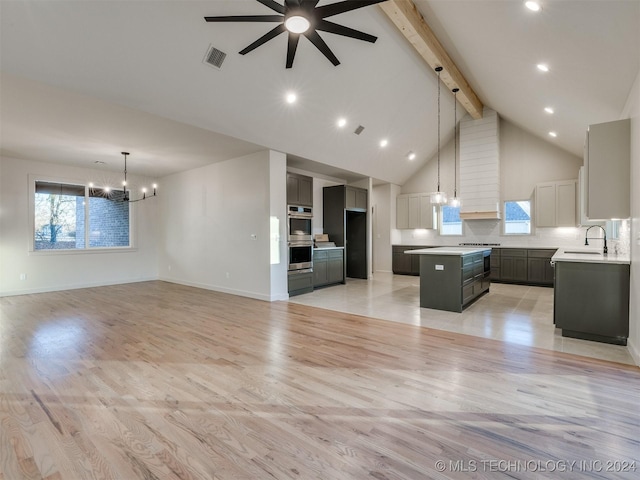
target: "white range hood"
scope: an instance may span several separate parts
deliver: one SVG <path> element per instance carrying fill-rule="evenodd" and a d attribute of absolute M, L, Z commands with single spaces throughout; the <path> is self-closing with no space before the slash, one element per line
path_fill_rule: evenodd
<path fill-rule="evenodd" d="M 460 195 L 462 202 L 460 217 L 465 220 L 491 220 L 500 219 L 500 175 L 499 118 L 496 112 L 485 107 L 481 119 L 475 120 L 467 116 L 460 122 L 460 157 L 459 161 L 460 175 Z"/>

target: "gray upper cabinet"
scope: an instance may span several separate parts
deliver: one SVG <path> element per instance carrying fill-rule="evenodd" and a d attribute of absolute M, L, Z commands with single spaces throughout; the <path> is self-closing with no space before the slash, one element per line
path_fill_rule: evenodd
<path fill-rule="evenodd" d="M 287 172 L 287 205 L 313 206 L 313 179 L 314 178 L 298 174 Z"/>
<path fill-rule="evenodd" d="M 429 229 L 433 228 L 433 207 L 430 201 L 430 194 L 424 193 L 418 193 L 414 194 L 403 194 L 396 197 L 396 229 Z"/>
<path fill-rule="evenodd" d="M 535 214 L 537 227 L 569 227 L 576 226 L 578 222 L 577 217 L 577 180 L 548 182 L 537 184 L 535 192 Z"/>
<path fill-rule="evenodd" d="M 347 210 L 367 210 L 367 190 L 361 188 L 346 186 L 345 189 L 345 204 Z"/>
<path fill-rule="evenodd" d="M 616 121 L 589 126 L 585 148 L 585 158 L 587 193 L 586 197 L 587 209 L 587 218 L 592 219 L 630 218 L 630 119 Z"/>

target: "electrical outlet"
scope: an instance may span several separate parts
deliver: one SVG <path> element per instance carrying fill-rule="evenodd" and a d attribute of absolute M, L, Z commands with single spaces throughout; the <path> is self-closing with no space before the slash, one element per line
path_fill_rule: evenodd
<path fill-rule="evenodd" d="M 168 267 L 168 271 L 171 271 L 172 268 L 171 265 L 168 265 L 167 269 Z"/>
<path fill-rule="evenodd" d="M 253 240 L 257 240 L 257 234 L 251 234 L 251 239 Z"/>
<path fill-rule="evenodd" d="M 230 273 L 228 272 L 226 272 L 226 278 L 229 279 L 230 277 Z"/>
<path fill-rule="evenodd" d="M 25 273 L 21 273 L 19 276 L 20 280 L 23 281 L 27 279 L 27 274 Z"/>

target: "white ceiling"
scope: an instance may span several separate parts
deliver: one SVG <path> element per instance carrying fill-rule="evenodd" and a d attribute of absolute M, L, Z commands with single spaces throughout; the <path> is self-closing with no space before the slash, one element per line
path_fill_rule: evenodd
<path fill-rule="evenodd" d="M 255 0 L 161 1 L 0 1 L 1 51 L 0 118 L 2 155 L 91 166 L 96 159 L 120 169 L 122 150 L 130 151 L 129 170 L 155 177 L 247 154 L 265 147 L 292 154 L 296 167 L 314 169 L 343 178 L 348 172 L 402 185 L 437 150 L 436 77 L 376 5 L 332 17 L 332 21 L 378 36 L 376 44 L 320 33 L 343 64 L 335 67 L 305 39 L 300 42 L 293 69 L 285 69 L 286 37 L 282 35 L 244 56 L 236 53 L 272 28 L 273 24 L 205 23 L 203 16 L 273 13 Z M 520 0 L 416 0 L 416 5 L 485 105 L 516 124 L 546 139 L 548 130 L 555 129 L 559 137 L 550 141 L 579 156 L 587 124 L 618 119 L 640 65 L 640 0 L 547 0 L 540 15 L 524 9 Z M 453 137 L 453 97 L 442 89 L 442 142 Z M 220 70 L 202 63 L 210 44 L 229 54 Z M 287 91 L 296 90 L 300 102 L 289 106 L 282 99 Z M 552 71 L 543 75 L 536 71 L 535 63 L 548 62 Z M 338 115 L 350 120 L 344 131 L 334 126 Z M 547 104 L 557 108 L 552 118 L 542 111 Z M 413 163 L 404 158 L 411 149 L 419 155 Z M 386 137 L 389 147 L 380 150 L 377 142 Z M 360 136 L 352 132 L 359 125 L 366 127 Z"/>

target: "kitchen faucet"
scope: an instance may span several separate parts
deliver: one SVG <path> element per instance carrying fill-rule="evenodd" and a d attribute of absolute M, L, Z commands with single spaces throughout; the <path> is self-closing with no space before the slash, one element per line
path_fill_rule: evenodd
<path fill-rule="evenodd" d="M 588 227 L 585 234 L 585 245 L 589 245 L 588 241 L 590 238 L 588 237 L 588 233 L 591 228 L 598 227 L 603 230 L 603 238 L 597 237 L 591 237 L 591 239 L 603 239 L 604 243 L 603 254 L 607 254 L 608 252 L 606 235 L 606 231 L 602 226 L 598 225 L 593 225 L 589 227 Z"/>

